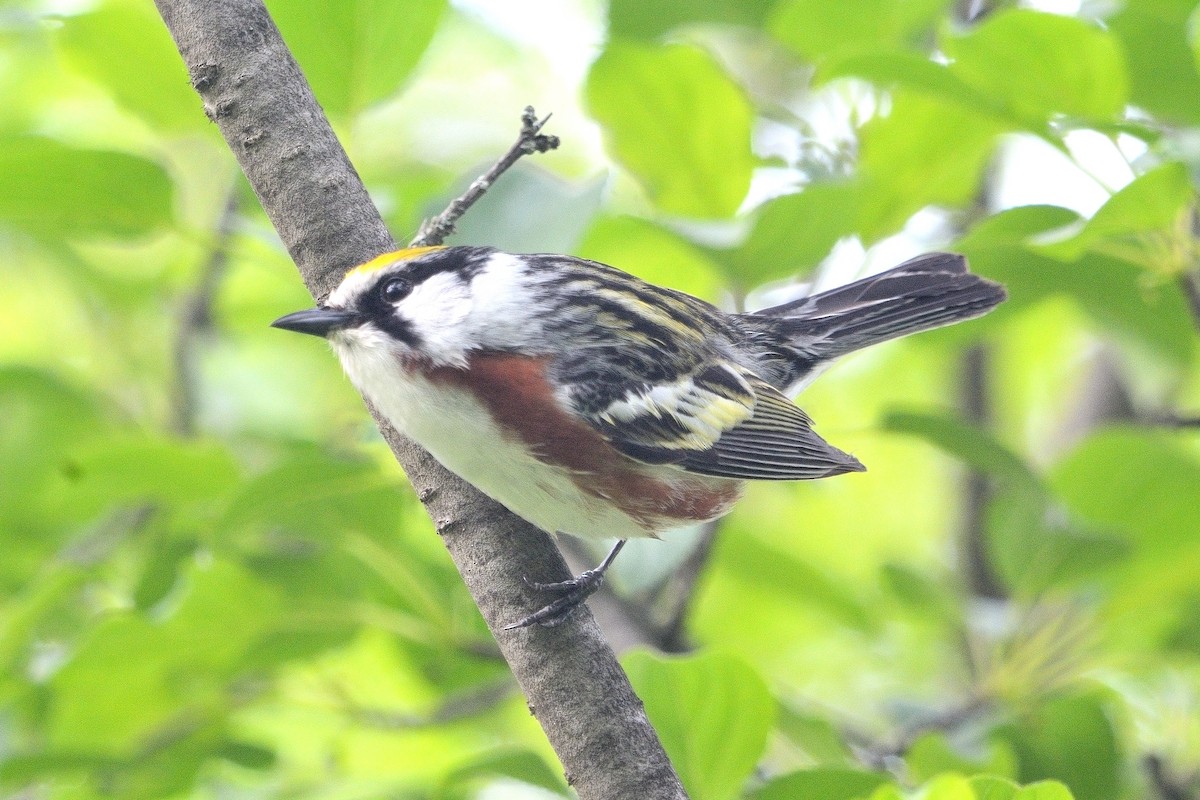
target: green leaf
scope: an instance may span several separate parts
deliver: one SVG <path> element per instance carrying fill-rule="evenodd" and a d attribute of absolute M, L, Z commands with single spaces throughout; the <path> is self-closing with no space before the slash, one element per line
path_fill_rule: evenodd
<path fill-rule="evenodd" d="M 887 563 L 882 566 L 882 579 L 885 586 L 891 593 L 916 612 L 927 618 L 950 624 L 961 624 L 962 612 L 959 606 L 959 600 L 952 590 L 938 583 L 923 573 L 906 565 L 895 563 Z"/>
<path fill-rule="evenodd" d="M 752 232 L 740 246 L 724 254 L 730 277 L 738 286 L 751 287 L 790 275 L 807 274 L 828 255 L 838 240 L 855 232 L 860 202 L 865 202 L 860 184 L 852 182 L 811 183 L 800 192 L 771 200 L 760 208 Z"/>
<path fill-rule="evenodd" d="M 449 772 L 442 782 L 441 793 L 445 794 L 450 789 L 501 776 L 515 779 L 531 786 L 537 786 L 559 794 L 566 794 L 567 787 L 560 773 L 549 766 L 543 757 L 531 751 L 508 749 L 499 749 L 482 754 Z"/>
<path fill-rule="evenodd" d="M 1147 283 L 1143 269 L 1128 262 L 1097 254 L 1086 254 L 1076 263 L 1064 263 L 1019 247 L 964 248 L 974 271 L 1005 284 L 1010 297 L 999 313 L 1009 313 L 1053 295 L 1069 296 L 1109 334 L 1121 334 L 1147 346 L 1158 355 L 1176 364 L 1187 363 L 1194 349 L 1194 334 L 1186 301 L 1175 282 Z"/>
<path fill-rule="evenodd" d="M 1019 778 L 1023 783 L 1051 778 L 1061 781 L 1071 789 L 1067 794 L 1056 784 L 1036 784 L 1030 797 L 1039 800 L 1059 800 L 1072 794 L 1082 800 L 1112 800 L 1124 796 L 1123 761 L 1119 740 L 1101 695 L 1093 692 L 1058 697 L 1032 712 L 1017 725 L 1002 729 L 999 735 L 1010 742 L 1019 760 Z M 1016 796 L 1023 800 L 1028 800 L 1023 791 Z"/>
<path fill-rule="evenodd" d="M 868 797 L 877 788 L 890 782 L 890 777 L 886 773 L 868 772 L 838 767 L 822 767 L 794 772 L 771 781 L 761 789 L 749 795 L 749 800 L 792 800 L 796 798 L 819 798 L 823 800 L 851 800 Z"/>
<path fill-rule="evenodd" d="M 217 528 L 231 532 L 241 526 L 259 524 L 283 528 L 291 532 L 325 537 L 350 531 L 372 533 L 394 533 L 399 523 L 400 494 L 395 480 L 385 476 L 370 462 L 344 459 L 313 449 L 303 449 L 282 459 L 269 470 L 244 483 L 231 501 Z"/>
<path fill-rule="evenodd" d="M 978 223 L 955 245 L 955 249 L 968 251 L 984 247 L 1024 245 L 1031 238 L 1048 232 L 1066 228 L 1080 222 L 1081 218 L 1076 211 L 1052 205 L 1029 205 L 1011 208 L 985 218 Z"/>
<path fill-rule="evenodd" d="M 685 25 L 714 23 L 757 27 L 773 4 L 767 0 L 705 0 L 701 3 L 694 0 L 661 0 L 649 4 L 641 0 L 610 0 L 608 16 L 610 37 L 615 38 L 654 40 L 674 29 Z"/>
<path fill-rule="evenodd" d="M 1065 784 L 1053 780 L 1047 780 L 1033 783 L 1021 788 L 1012 800 L 1073 800 L 1073 795 Z"/>
<path fill-rule="evenodd" d="M 225 447 L 214 442 L 139 439 L 113 440 L 82 449 L 73 454 L 70 467 L 70 502 L 78 506 L 81 514 L 91 514 L 118 504 L 148 502 L 179 503 L 220 499 L 236 485 L 240 471 L 236 462 Z"/>
<path fill-rule="evenodd" d="M 1196 523 L 1195 498 L 1200 497 L 1200 461 L 1163 432 L 1112 428 L 1096 432 L 1056 465 L 1051 475 L 1052 484 L 1075 512 L 1097 523 L 1128 532 L 1137 546 L 1139 557 L 1171 562 L 1194 546 Z"/>
<path fill-rule="evenodd" d="M 729 800 L 737 796 L 762 754 L 777 709 L 762 678 L 746 663 L 730 655 L 709 653 L 683 658 L 663 658 L 644 651 L 632 651 L 623 658 L 624 667 L 690 796 L 696 800 Z"/>
<path fill-rule="evenodd" d="M 1013 800 L 1020 788 L 1016 783 L 1004 778 L 987 775 L 973 776 L 970 781 L 976 796 L 976 800 Z"/>
<path fill-rule="evenodd" d="M 0 136 L 0 178 L 6 190 L 0 194 L 0 221 L 11 223 L 32 232 L 57 238 L 99 234 L 122 236 L 140 235 L 169 224 L 172 218 L 172 183 L 164 170 L 153 162 L 125 153 L 74 148 L 51 139 L 31 136 Z"/>
<path fill-rule="evenodd" d="M 963 777 L 952 773 L 939 776 L 935 778 L 923 788 L 922 800 L 976 800 L 973 789 L 969 781 Z"/>
<path fill-rule="evenodd" d="M 651 199 L 665 212 L 691 217 L 718 218 L 732 216 L 746 196 L 755 162 L 750 149 L 752 110 L 744 94 L 705 52 L 689 46 L 653 47 L 613 41 L 591 68 L 585 94 L 589 111 L 604 127 L 610 152 L 641 181 Z"/>
<path fill-rule="evenodd" d="M 830 59 L 818 69 L 816 81 L 824 82 L 843 77 L 858 77 L 886 89 L 897 86 L 944 101 L 956 103 L 970 110 L 987 114 L 1004 115 L 1003 105 L 996 100 L 974 89 L 960 79 L 945 65 L 932 61 L 924 55 L 915 52 L 877 50 L 852 53 L 840 58 Z"/>
<path fill-rule="evenodd" d="M 596 260 L 630 272 L 649 282 L 679 290 L 710 301 L 717 301 L 725 287 L 720 270 L 709 258 L 707 254 L 672 232 L 651 222 L 633 217 L 601 217 L 595 221 L 584 237 L 576 252 L 582 257 Z"/>
<path fill-rule="evenodd" d="M 887 413 L 882 424 L 884 429 L 921 437 L 979 470 L 1019 487 L 1022 491 L 1032 495 L 1045 495 L 1045 490 L 1040 479 L 1023 460 L 984 431 L 951 416 L 902 411 Z"/>
<path fill-rule="evenodd" d="M 220 746 L 219 753 L 221 757 L 244 768 L 255 770 L 266 770 L 272 768 L 277 762 L 277 755 L 274 750 L 255 743 L 235 740 L 229 740 Z"/>
<path fill-rule="evenodd" d="M 346 117 L 398 92 L 424 53 L 436 30 L 446 7 L 446 0 L 409 0 L 399 3 L 388 0 L 348 0 L 314 3 L 303 0 L 270 0 L 269 8 L 295 58 L 303 70 L 323 108 L 335 117 Z"/>
<path fill-rule="evenodd" d="M 1177 273 L 1190 266 L 1190 262 L 1179 256 L 1172 257 L 1172 243 L 1182 215 L 1189 213 L 1194 194 L 1186 167 L 1181 162 L 1168 162 L 1139 176 L 1111 197 L 1093 216 L 1074 237 L 1035 248 L 1040 252 L 1066 260 L 1076 260 L 1089 250 L 1111 253 L 1164 273 Z M 1185 236 L 1191 237 L 1190 228 L 1186 228 Z"/>
<path fill-rule="evenodd" d="M 997 99 L 1039 131 L 1045 121 L 1057 115 L 1104 118 L 1120 115 L 1128 98 L 1128 84 L 1121 47 L 1109 33 L 1077 18 L 1012 8 L 995 13 L 964 35 L 946 37 L 942 43 L 946 55 L 952 59 L 951 70 L 957 77 L 984 94 Z"/>
<path fill-rule="evenodd" d="M 115 613 L 94 627 L 50 683 L 51 703 L 46 733 L 54 747 L 116 755 L 131 755 L 148 734 L 176 714 L 211 707 L 220 696 L 214 693 L 237 671 L 240 658 L 281 611 L 281 604 L 273 593 L 241 569 L 222 561 L 205 568 L 194 568 L 179 608 L 164 623 L 155 623 L 138 613 Z"/>
<path fill-rule="evenodd" d="M 881 624 L 867 606 L 843 583 L 832 579 L 821 570 L 793 554 L 753 536 L 725 537 L 721 544 L 721 560 L 724 567 L 736 578 L 758 587 L 774 587 L 780 597 L 809 605 L 826 613 L 843 623 L 861 631 L 871 631 Z"/>
<path fill-rule="evenodd" d="M 818 0 L 784 0 L 771 15 L 768 28 L 773 35 L 804 58 L 814 61 L 826 56 L 908 43 L 930 28 L 948 5 L 948 0 L 916 0 L 901 2 L 890 0 L 849 0 L 837 3 L 829 3 Z"/>
<path fill-rule="evenodd" d="M 1200 122 L 1200 75 L 1197 71 L 1194 39 L 1189 47 L 1192 26 L 1190 16 L 1195 6 L 1190 0 L 1171 1 L 1154 3 L 1140 2 L 1123 4 L 1118 12 L 1107 19 L 1107 25 L 1123 46 L 1130 80 L 1130 102 L 1163 120 L 1195 125 Z"/>
<path fill-rule="evenodd" d="M 86 75 L 98 81 L 123 106 L 155 126 L 172 131 L 192 129 L 212 130 L 211 124 L 205 116 L 201 100 L 190 84 L 187 69 L 164 24 L 152 5 L 136 0 L 110 0 L 89 13 L 66 17 L 58 34 L 59 42 L 68 59 Z"/>
<path fill-rule="evenodd" d="M 977 193 L 983 171 L 1006 127 L 993 118 L 944 101 L 901 91 L 894 99 L 891 114 L 874 119 L 863 128 L 860 167 L 866 181 L 861 191 L 862 202 L 858 222 L 860 232 L 869 242 L 898 231 L 915 212 L 928 205 L 960 206 L 972 201 Z"/>
<path fill-rule="evenodd" d="M 964 775 L 973 775 L 984 772 L 989 773 L 1011 774 L 1014 768 L 1011 755 L 1004 746 L 987 745 L 978 756 L 968 757 L 952 746 L 945 733 L 931 731 L 917 737 L 905 754 L 904 759 L 912 778 L 917 781 L 933 780 L 944 773 L 958 773 Z"/>

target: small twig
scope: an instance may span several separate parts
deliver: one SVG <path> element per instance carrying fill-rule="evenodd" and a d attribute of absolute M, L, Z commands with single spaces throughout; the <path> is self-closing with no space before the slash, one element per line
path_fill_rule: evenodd
<path fill-rule="evenodd" d="M 200 338 L 210 330 L 212 322 L 212 308 L 218 288 L 227 268 L 230 245 L 237 221 L 240 202 L 237 184 L 231 190 L 217 225 L 213 247 L 200 273 L 198 283 L 185 299 L 180 314 L 180 321 L 172 345 L 172 357 L 174 368 L 174 378 L 171 390 L 171 429 L 182 437 L 195 435 L 199 378 L 197 374 L 197 348 Z"/>
<path fill-rule="evenodd" d="M 1152 426 L 1181 429 L 1200 428 L 1200 415 L 1180 415 L 1168 412 L 1153 415 L 1145 419 L 1145 423 Z"/>
<path fill-rule="evenodd" d="M 873 769 L 889 769 L 900 759 L 904 757 L 918 739 L 925 734 L 935 732 L 951 733 L 989 711 L 991 707 L 990 701 L 983 697 L 970 697 L 961 704 L 905 726 L 897 733 L 892 743 L 872 742 L 861 734 L 853 735 L 847 738 L 859 738 L 859 743 L 853 747 L 859 760 L 866 766 Z"/>
<path fill-rule="evenodd" d="M 704 525 L 693 549 L 670 577 L 663 591 L 671 607 L 660 633 L 659 646 L 665 652 L 685 652 L 692 649 L 684 634 L 686 622 L 691 612 L 699 579 L 710 559 L 720 526 L 720 520 L 712 520 Z"/>
<path fill-rule="evenodd" d="M 1173 774 L 1165 760 L 1161 755 L 1152 753 L 1144 756 L 1142 763 L 1150 782 L 1158 796 L 1163 800 L 1197 800 L 1200 796 L 1200 775 L 1193 775 L 1189 778 L 1184 778 Z"/>
<path fill-rule="evenodd" d="M 527 106 L 522 115 L 522 128 L 517 141 L 489 170 L 470 185 L 464 194 L 452 201 L 443 212 L 423 222 L 416 237 L 409 243 L 409 247 L 439 245 L 454 232 L 456 223 L 474 203 L 480 199 L 496 180 L 522 157 L 536 152 L 541 153 L 556 149 L 561 141 L 557 136 L 540 134 L 541 130 L 550 118 L 550 114 L 538 121 L 533 106 Z"/>
<path fill-rule="evenodd" d="M 1189 306 L 1194 324 L 1200 330 L 1200 270 L 1192 269 L 1183 272 L 1179 277 L 1179 282 Z"/>
<path fill-rule="evenodd" d="M 447 724 L 474 717 L 489 711 L 508 699 L 517 692 L 518 687 L 510 677 L 485 684 L 447 698 L 444 703 L 424 714 L 415 714 L 374 707 L 362 706 L 349 697 L 344 687 L 340 685 L 333 687 L 349 716 L 364 726 L 384 730 L 399 730 L 418 729 Z"/>

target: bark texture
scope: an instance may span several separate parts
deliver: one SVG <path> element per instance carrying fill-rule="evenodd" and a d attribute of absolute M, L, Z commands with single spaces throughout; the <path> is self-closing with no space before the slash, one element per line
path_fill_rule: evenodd
<path fill-rule="evenodd" d="M 531 595 L 521 580 L 558 581 L 569 577 L 565 563 L 548 535 L 513 515 L 445 470 L 433 458 L 390 428 L 371 410 L 384 436 L 417 491 L 560 760 L 568 780 L 584 800 L 687 798 L 685 793 L 618 662 L 586 608 L 556 628 L 502 631 L 503 625 L 527 615 L 545 600 Z M 156 5 L 179 50 L 209 118 L 217 124 L 315 299 L 325 298 L 349 267 L 397 248 L 261 0 L 156 0 Z"/>

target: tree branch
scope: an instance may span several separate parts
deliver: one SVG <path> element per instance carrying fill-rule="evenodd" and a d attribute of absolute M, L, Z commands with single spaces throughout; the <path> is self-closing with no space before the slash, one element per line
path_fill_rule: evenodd
<path fill-rule="evenodd" d="M 581 798 L 682 798 L 687 797 L 625 675 L 585 608 L 559 627 L 503 632 L 503 625 L 528 614 L 540 604 L 520 580 L 559 581 L 570 576 L 549 535 L 516 517 L 445 470 L 430 455 L 400 436 L 371 408 L 384 437 L 416 489 L 522 689 Z M 217 124 L 315 299 L 324 299 L 349 268 L 397 247 L 260 0 L 156 0 L 156 5 L 181 54 L 208 116 Z"/>

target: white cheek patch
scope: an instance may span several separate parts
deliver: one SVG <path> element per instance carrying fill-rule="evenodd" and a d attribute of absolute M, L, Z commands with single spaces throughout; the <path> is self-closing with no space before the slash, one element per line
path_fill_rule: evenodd
<path fill-rule="evenodd" d="M 497 251 L 489 256 L 482 270 L 472 279 L 471 292 L 475 299 L 474 313 L 467 322 L 472 338 L 487 347 L 499 349 L 527 347 L 539 338 L 536 333 L 540 323 L 535 307 L 531 306 L 531 291 L 537 291 L 530 284 L 523 261 L 517 256 Z"/>
<path fill-rule="evenodd" d="M 464 323 L 472 309 L 472 293 L 457 273 L 446 272 L 433 275 L 416 286 L 408 297 L 399 304 L 398 313 L 411 327 L 417 338 L 419 351 L 437 363 L 465 366 L 468 352 L 479 344 L 471 335 Z"/>

